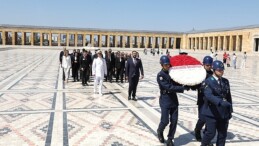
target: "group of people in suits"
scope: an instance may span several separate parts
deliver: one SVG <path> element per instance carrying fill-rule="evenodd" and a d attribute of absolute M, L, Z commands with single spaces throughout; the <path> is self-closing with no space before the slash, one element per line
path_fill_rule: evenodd
<path fill-rule="evenodd" d="M 139 79 L 143 79 L 144 75 L 142 62 L 137 51 L 132 51 L 131 53 L 127 53 L 118 51 L 119 52 L 114 52 L 110 49 L 104 52 L 103 54 L 101 50 L 95 50 L 95 53 L 93 54 L 89 51 L 82 49 L 82 53 L 80 50 L 74 50 L 70 55 L 68 50 L 65 47 L 64 50 L 60 52 L 59 60 L 62 68 L 63 68 L 63 80 L 68 82 L 68 79 L 70 75 L 70 68 L 72 68 L 72 76 L 75 82 L 81 79 L 83 86 L 88 86 L 88 82 L 90 81 L 90 76 L 94 76 L 94 93 L 97 93 L 97 85 L 99 85 L 98 93 L 102 96 L 102 85 L 103 81 L 112 83 L 115 79 L 116 82 L 124 83 L 122 82 L 129 81 L 128 100 L 132 100 L 136 101 L 137 100 L 136 96 L 136 92 Z"/>

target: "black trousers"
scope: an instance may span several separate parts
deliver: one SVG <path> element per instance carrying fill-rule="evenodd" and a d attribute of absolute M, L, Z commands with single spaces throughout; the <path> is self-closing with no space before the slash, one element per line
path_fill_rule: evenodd
<path fill-rule="evenodd" d="M 113 74 L 113 70 L 114 69 L 110 68 L 106 71 L 108 71 L 106 78 L 106 82 L 107 80 L 112 81 Z"/>
<path fill-rule="evenodd" d="M 133 77 L 129 77 L 128 82 L 129 80 L 129 86 L 128 95 L 130 98 L 132 94 L 133 99 L 136 95 L 136 91 L 139 80 L 139 76 L 135 76 Z"/>
<path fill-rule="evenodd" d="M 116 71 L 116 81 L 117 83 L 120 77 L 120 81 L 123 82 L 123 74 L 124 70 L 120 68 L 117 68 Z"/>
<path fill-rule="evenodd" d="M 74 80 L 74 81 L 77 80 L 78 80 L 78 65 L 77 67 L 76 65 L 72 67 L 72 72 Z"/>
<path fill-rule="evenodd" d="M 87 84 L 87 82 L 89 77 L 88 72 L 88 70 L 84 69 L 82 72 L 82 84 Z"/>

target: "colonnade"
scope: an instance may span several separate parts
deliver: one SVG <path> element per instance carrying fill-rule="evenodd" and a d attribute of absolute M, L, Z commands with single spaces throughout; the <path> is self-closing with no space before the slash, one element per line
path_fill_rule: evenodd
<path fill-rule="evenodd" d="M 189 49 L 208 50 L 216 50 L 235 51 L 242 51 L 243 35 L 224 35 L 220 36 L 206 36 L 200 37 L 192 36 L 188 36 L 187 44 Z"/>
<path fill-rule="evenodd" d="M 55 30 L 49 31 L 34 31 L 36 30 L 30 31 L 4 30 L 0 28 L 0 45 L 20 45 L 43 46 L 69 46 L 82 47 L 86 46 L 97 47 L 107 47 L 130 48 L 181 48 L 181 36 L 172 34 L 167 34 L 143 33 L 139 32 L 137 33 L 131 33 L 97 32 L 99 33 L 76 31 L 72 32 L 64 31 L 53 31 Z"/>

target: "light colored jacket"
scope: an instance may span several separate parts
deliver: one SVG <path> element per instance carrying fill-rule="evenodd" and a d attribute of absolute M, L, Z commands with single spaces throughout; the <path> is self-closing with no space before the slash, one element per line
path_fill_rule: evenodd
<path fill-rule="evenodd" d="M 66 56 L 63 56 L 62 61 L 62 67 L 65 68 L 70 68 L 72 66 L 71 63 L 71 58 L 68 54 L 67 58 Z"/>
<path fill-rule="evenodd" d="M 92 66 L 92 74 L 93 74 L 98 77 L 104 78 L 104 75 L 107 75 L 107 68 L 105 59 L 101 58 L 97 57 L 99 58 L 94 59 Z"/>

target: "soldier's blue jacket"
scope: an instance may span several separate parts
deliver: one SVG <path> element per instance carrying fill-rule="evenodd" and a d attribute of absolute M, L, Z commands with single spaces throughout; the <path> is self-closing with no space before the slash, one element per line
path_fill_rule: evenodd
<path fill-rule="evenodd" d="M 230 119 L 232 116 L 233 109 L 232 104 L 232 97 L 231 97 L 229 81 L 225 78 L 222 77 L 221 80 L 221 86 L 218 82 L 213 76 L 210 76 L 210 77 L 206 79 L 203 85 L 204 87 L 204 104 L 202 110 L 202 114 L 206 116 L 223 119 Z M 220 105 L 220 103 L 222 100 L 229 101 L 227 102 L 231 103 L 231 107 L 229 108 L 224 107 Z"/>
<path fill-rule="evenodd" d="M 204 95 L 203 91 L 204 89 L 203 90 L 204 86 L 202 86 L 202 82 L 201 84 L 197 85 L 198 90 L 198 94 L 197 98 L 198 96 L 197 105 L 203 105 L 204 103 L 203 99 Z M 210 76 L 214 73 L 210 70 L 205 72 L 207 73 L 206 76 L 205 80 L 210 77 Z"/>
<path fill-rule="evenodd" d="M 159 86 L 161 95 L 159 101 L 161 107 L 175 107 L 179 105 L 177 95 L 176 93 L 179 92 L 183 93 L 182 92 L 184 91 L 184 87 L 181 85 L 173 81 L 169 75 L 169 72 L 167 71 L 162 70 L 158 73 L 157 78 L 157 82 Z"/>

